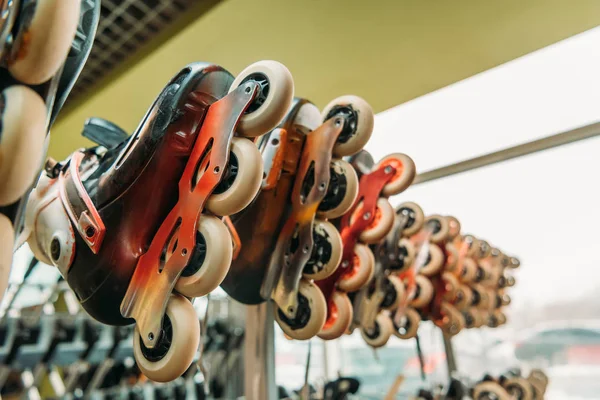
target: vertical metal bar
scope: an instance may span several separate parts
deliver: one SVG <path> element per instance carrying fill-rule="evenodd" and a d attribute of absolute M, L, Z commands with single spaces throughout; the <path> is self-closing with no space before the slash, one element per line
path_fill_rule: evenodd
<path fill-rule="evenodd" d="M 454 351 L 453 348 L 450 337 L 442 333 L 443 339 L 444 347 L 446 355 L 447 364 L 449 379 L 451 381 L 457 369 Z"/>
<path fill-rule="evenodd" d="M 418 333 L 415 336 L 417 352 L 419 362 L 420 366 L 421 378 L 424 383 L 426 381 L 425 368 L 422 349 L 420 343 L 420 339 Z"/>
<path fill-rule="evenodd" d="M 244 346 L 244 391 L 246 400 L 275 400 L 278 398 L 275 380 L 275 353 L 273 304 L 270 300 L 262 304 L 254 306 L 247 306 L 246 321 L 246 328 Z"/>

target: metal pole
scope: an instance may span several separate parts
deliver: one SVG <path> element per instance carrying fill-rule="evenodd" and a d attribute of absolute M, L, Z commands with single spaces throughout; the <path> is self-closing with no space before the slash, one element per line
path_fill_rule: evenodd
<path fill-rule="evenodd" d="M 422 173 L 415 178 L 413 185 L 423 183 L 468 171 L 534 153 L 582 140 L 600 136 L 600 122 L 557 134 L 544 138 L 515 146 L 495 152 Z"/>
<path fill-rule="evenodd" d="M 246 327 L 244 347 L 244 391 L 246 400 L 275 400 L 278 398 L 275 377 L 275 357 L 274 353 L 275 349 L 274 336 L 274 315 L 273 304 L 270 300 L 262 304 L 254 306 L 247 306 L 246 321 Z"/>
<path fill-rule="evenodd" d="M 451 339 L 448 335 L 442 334 L 443 336 L 444 349 L 445 349 L 449 379 L 451 381 L 457 369 L 454 351 L 452 346 Z"/>

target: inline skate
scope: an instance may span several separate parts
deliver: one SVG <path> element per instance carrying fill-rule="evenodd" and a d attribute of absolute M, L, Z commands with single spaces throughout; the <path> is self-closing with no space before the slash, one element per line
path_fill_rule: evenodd
<path fill-rule="evenodd" d="M 361 322 L 366 315 L 371 317 L 368 324 L 361 324 L 361 332 L 367 341 L 376 348 L 386 343 L 392 331 L 390 321 L 384 315 L 378 316 L 377 310 L 395 308 L 403 296 L 403 283 L 387 269 L 376 263 L 372 250 L 367 246 L 382 241 L 392 230 L 395 220 L 394 209 L 386 198 L 400 193 L 407 189 L 413 181 L 416 171 L 414 163 L 411 158 L 404 154 L 398 153 L 388 155 L 376 164 L 368 152 L 363 151 L 349 159 L 360 177 L 358 195 L 353 205 L 336 223 L 340 230 L 342 238 L 343 250 L 341 262 L 335 273 L 325 279 L 316 282 L 326 297 L 328 304 L 327 320 L 318 336 L 328 340 L 338 338 L 347 331 L 353 320 L 353 306 L 346 293 L 356 292 L 369 283 L 368 289 L 361 295 L 355 296 L 355 303 L 361 307 Z"/>
<path fill-rule="evenodd" d="M 344 96 L 334 100 L 320 113 L 316 106 L 306 100 L 297 98 L 280 126 L 262 139 L 259 145 L 262 152 L 265 170 L 261 191 L 256 201 L 244 212 L 231 217 L 231 228 L 239 248 L 229 273 L 222 284 L 223 289 L 233 298 L 245 304 L 257 304 L 271 299 L 276 303 L 275 318 L 286 335 L 294 339 L 305 340 L 316 335 L 325 323 L 327 304 L 322 292 L 313 282 L 331 275 L 339 265 L 342 254 L 342 240 L 337 229 L 327 220 L 342 216 L 354 202 L 358 189 L 358 179 L 351 165 L 340 158 L 358 152 L 368 141 L 373 129 L 373 111 L 364 100 L 355 96 Z"/>
<path fill-rule="evenodd" d="M 48 143 L 47 133 L 75 82 L 89 54 L 100 15 L 100 2 L 91 0 L 2 0 L 0 4 L 0 86 L 2 90 L 1 102 L 0 155 L 0 300 L 6 289 L 12 260 L 16 237 L 21 231 L 25 205 L 31 188 L 40 172 Z"/>
<path fill-rule="evenodd" d="M 47 161 L 46 170 L 30 197 L 25 222 L 30 231 L 28 243 L 37 258 L 58 268 L 88 314 L 102 323 L 119 326 L 135 323 L 134 356 L 143 373 L 154 381 L 170 381 L 181 375 L 190 365 L 197 350 L 200 335 L 197 315 L 189 299 L 205 295 L 217 287 L 225 277 L 232 258 L 232 240 L 226 227 L 219 217 L 239 212 L 253 200 L 260 187 L 263 171 L 260 154 L 252 140 L 275 127 L 285 115 L 293 98 L 293 80 L 286 67 L 276 61 L 262 61 L 249 66 L 235 78 L 219 65 L 192 62 L 170 80 L 151 106 L 134 133 L 130 136 L 115 125 L 99 119 L 90 119 L 84 128 L 84 136 L 95 140 L 98 146 L 76 151 L 64 162 Z"/>

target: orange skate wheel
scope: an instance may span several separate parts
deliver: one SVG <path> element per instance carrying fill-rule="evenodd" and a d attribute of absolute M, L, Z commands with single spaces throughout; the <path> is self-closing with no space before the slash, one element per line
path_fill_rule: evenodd
<path fill-rule="evenodd" d="M 419 314 L 415 309 L 411 308 L 406 308 L 405 312 L 404 319 L 402 326 L 397 326 L 394 324 L 394 328 L 393 334 L 397 337 L 401 339 L 408 339 L 413 338 L 416 336 L 421 318 Z"/>
<path fill-rule="evenodd" d="M 461 227 L 460 222 L 455 217 L 451 216 L 446 216 L 446 219 L 448 223 L 449 231 L 448 236 L 450 240 L 452 240 L 456 238 L 460 233 Z"/>
<path fill-rule="evenodd" d="M 374 124 L 374 115 L 371 106 L 364 100 L 358 96 L 346 95 L 337 98 L 330 102 L 324 109 L 322 113 L 324 122 L 339 115 L 347 115 L 347 123 L 339 137 L 334 149 L 334 155 L 340 158 L 346 156 L 353 155 L 362 149 L 368 141 L 372 133 Z"/>
<path fill-rule="evenodd" d="M 370 217 L 372 222 L 368 225 L 366 229 L 361 232 L 359 237 L 362 242 L 369 244 L 373 244 L 378 242 L 386 236 L 392 228 L 394 220 L 394 211 L 388 200 L 384 198 L 378 198 L 374 217 Z M 357 218 L 361 218 L 365 217 L 363 207 L 363 203 L 361 202 L 353 213 L 350 220 L 350 224 L 354 224 Z"/>
<path fill-rule="evenodd" d="M 407 269 L 411 267 L 415 260 L 415 250 L 414 246 L 411 241 L 405 238 L 401 238 L 399 241 L 398 246 L 399 259 L 394 261 L 392 268 L 396 271 L 402 271 Z"/>
<path fill-rule="evenodd" d="M 355 245 L 352 265 L 348 266 L 348 270 L 344 273 L 338 283 L 338 288 L 345 292 L 353 292 L 358 290 L 366 284 L 372 277 L 374 266 L 374 255 L 368 246 L 359 243 Z"/>
<path fill-rule="evenodd" d="M 315 248 L 313 250 L 314 255 L 316 250 L 316 260 L 311 258 L 311 263 L 304 267 L 303 275 L 308 279 L 322 280 L 334 273 L 341 261 L 343 248 L 342 239 L 337 229 L 329 222 L 321 220 L 316 220 L 314 226 L 314 231 L 313 235 Z"/>
<path fill-rule="evenodd" d="M 245 138 L 234 137 L 231 144 L 230 157 L 227 169 L 223 174 L 221 180 L 207 200 L 206 204 L 206 208 L 216 215 L 222 216 L 226 216 L 234 214 L 242 210 L 248 206 L 256 196 L 259 190 L 262 181 L 263 169 L 262 155 L 253 142 Z M 209 171 L 202 171 L 202 173 L 212 173 L 213 169 L 209 167 Z M 196 183 L 200 178 L 202 174 L 198 174 Z"/>
<path fill-rule="evenodd" d="M 434 275 L 440 271 L 443 266 L 444 258 L 443 253 L 439 246 L 432 244 L 428 244 L 429 249 L 426 264 L 420 267 L 419 272 L 420 273 L 426 276 L 430 276 Z"/>
<path fill-rule="evenodd" d="M 331 301 L 330 312 L 326 321 L 318 335 L 321 339 L 328 340 L 336 339 L 342 336 L 349 328 L 352 321 L 353 311 L 351 302 L 346 294 L 338 291 L 334 291 Z"/>
<path fill-rule="evenodd" d="M 363 338 L 367 344 L 373 348 L 379 348 L 385 345 L 388 341 L 394 331 L 393 323 L 390 318 L 386 315 L 381 312 L 377 315 L 373 332 L 367 332 L 362 326 L 360 330 Z"/>
<path fill-rule="evenodd" d="M 0 213 L 0 303 L 8 286 L 12 262 L 13 248 L 15 239 L 14 230 L 11 221 L 4 215 Z"/>
<path fill-rule="evenodd" d="M 425 218 L 425 227 L 431 231 L 430 241 L 434 243 L 439 243 L 444 240 L 448 239 L 449 230 L 448 221 L 442 216 L 437 214 L 433 214 Z"/>
<path fill-rule="evenodd" d="M 196 245 L 188 263 L 176 283 L 175 290 L 187 297 L 198 297 L 206 295 L 217 288 L 228 273 L 232 259 L 232 241 L 228 229 L 220 219 L 209 215 L 201 214 L 197 224 Z M 176 248 L 175 252 L 184 250 Z"/>
<path fill-rule="evenodd" d="M 384 285 L 385 295 L 383 300 L 381 304 L 381 308 L 389 310 L 393 310 L 397 309 L 400 303 L 405 296 L 404 286 L 401 280 L 397 276 L 391 275 L 387 277 Z"/>
<path fill-rule="evenodd" d="M 381 168 L 392 167 L 396 170 L 393 177 L 385 185 L 382 190 L 382 194 L 384 197 L 388 197 L 399 194 L 408 188 L 413 181 L 416 174 L 416 168 L 413 160 L 407 155 L 400 153 L 394 153 L 383 158 L 372 170 L 374 171 Z"/>
<path fill-rule="evenodd" d="M 133 348 L 134 357 L 141 371 L 150 379 L 157 382 L 167 382 L 172 381 L 181 376 L 191 364 L 198 350 L 200 331 L 197 314 L 191 303 L 181 295 L 172 295 L 168 301 L 165 316 L 162 323 L 161 335 L 153 349 L 147 349 L 143 343 L 137 325 L 135 329 Z"/>
<path fill-rule="evenodd" d="M 512 398 L 506 391 L 504 388 L 497 383 L 492 381 L 486 381 L 478 384 L 474 387 L 473 394 L 473 400 L 486 400 L 490 399 L 501 400 L 511 400 Z"/>
<path fill-rule="evenodd" d="M 359 181 L 355 170 L 349 163 L 343 160 L 333 160 L 331 168 L 330 181 L 326 197 L 320 204 L 318 214 L 321 218 L 334 219 L 342 216 L 351 208 L 356 199 L 358 192 Z"/>
<path fill-rule="evenodd" d="M 416 275 L 415 279 L 417 286 L 417 290 L 414 299 L 410 303 L 411 306 L 418 309 L 422 308 L 429 304 L 433 298 L 433 293 L 434 291 L 433 286 L 430 280 L 424 276 L 420 275 Z"/>
<path fill-rule="evenodd" d="M 403 228 L 402 235 L 407 236 L 411 236 L 417 233 L 423 227 L 424 219 L 425 219 L 423 211 L 420 206 L 413 202 L 403 202 L 398 208 L 396 212 L 397 216 L 403 217 L 407 219 L 407 224 Z"/>
<path fill-rule="evenodd" d="M 16 202 L 27 190 L 32 184 L 42 165 L 43 152 L 46 132 L 46 107 L 39 95 L 29 88 L 24 86 L 12 86 L 2 92 L 0 100 L 2 110 L 0 132 L 0 206 L 5 206 Z"/>
<path fill-rule="evenodd" d="M 510 377 L 503 381 L 502 385 L 506 391 L 512 398 L 522 400 L 535 400 L 534 396 L 534 392 L 532 387 L 530 383 L 525 379 L 521 377 L 516 376 L 514 377 Z"/>
<path fill-rule="evenodd" d="M 24 83 L 32 85 L 40 84 L 50 79 L 64 62 L 67 56 L 74 38 L 79 20 L 81 2 L 77 0 L 47 0 L 36 2 L 33 11 L 33 15 L 29 26 L 23 27 L 16 37 L 11 54 L 8 60 L 8 69 L 13 76 Z"/>
<path fill-rule="evenodd" d="M 466 283 L 474 282 L 477 275 L 477 266 L 474 260 L 468 257 L 463 259 L 461 275 L 461 280 Z"/>
<path fill-rule="evenodd" d="M 274 129 L 283 119 L 289 110 L 294 96 L 294 83 L 290 71 L 282 64 L 276 61 L 264 60 L 252 64 L 244 69 L 235 79 L 230 88 L 230 93 L 248 81 L 253 81 L 259 84 L 259 92 L 242 117 L 237 127 L 237 133 L 247 137 L 258 137 Z M 262 181 L 262 172 L 259 177 Z"/>
<path fill-rule="evenodd" d="M 275 319 L 285 334 L 297 340 L 307 340 L 317 335 L 322 328 L 326 320 L 327 309 L 325 297 L 319 288 L 311 282 L 302 279 L 299 286 L 298 301 L 298 307 L 296 317 L 292 320 L 288 319 L 279 308 L 275 312 Z"/>

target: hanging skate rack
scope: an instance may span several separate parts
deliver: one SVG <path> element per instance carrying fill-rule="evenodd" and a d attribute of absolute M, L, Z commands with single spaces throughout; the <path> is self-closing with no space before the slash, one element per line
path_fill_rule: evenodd
<path fill-rule="evenodd" d="M 244 371 L 245 393 L 245 400 L 277 400 L 277 394 L 275 376 L 275 359 L 274 326 L 273 307 L 270 301 L 259 306 L 247 306 L 247 316 Z M 595 123 L 504 149 L 435 169 L 418 174 L 415 179 L 413 185 L 429 182 L 454 175 L 558 147 L 572 143 L 600 136 L 600 122 Z M 444 346 L 447 354 L 448 370 L 449 376 L 457 369 L 451 342 L 449 338 L 444 337 Z"/>

